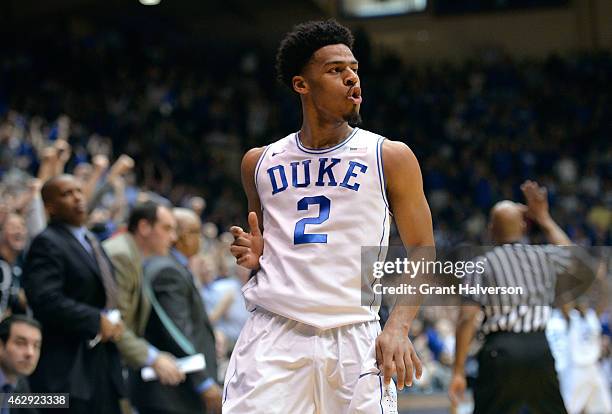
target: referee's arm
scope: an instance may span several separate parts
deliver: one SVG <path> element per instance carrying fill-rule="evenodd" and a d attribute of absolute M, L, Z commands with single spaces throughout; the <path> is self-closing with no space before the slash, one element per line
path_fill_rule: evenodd
<path fill-rule="evenodd" d="M 539 186 L 535 181 L 527 180 L 521 185 L 521 189 L 527 201 L 527 216 L 534 220 L 542 230 L 550 244 L 562 246 L 569 246 L 573 244 L 567 235 L 557 224 L 550 215 L 546 188 Z"/>
<path fill-rule="evenodd" d="M 476 321 L 480 310 L 480 306 L 465 302 L 460 308 L 456 330 L 455 356 L 453 367 L 453 374 L 449 389 L 448 394 L 453 406 L 455 406 L 463 399 L 467 384 L 465 373 L 465 362 L 467 358 L 469 347 L 476 331 Z"/>
<path fill-rule="evenodd" d="M 588 253 L 579 248 L 570 249 L 557 247 L 556 250 L 550 250 L 549 256 L 554 264 L 556 274 L 555 301 L 557 305 L 570 302 L 585 293 L 588 288 L 592 287 L 593 282 L 599 282 L 597 266 Z M 521 189 L 527 201 L 526 215 L 533 220 L 540 227 L 549 243 L 558 246 L 573 246 L 572 242 L 565 232 L 560 228 L 550 215 L 546 188 L 539 186 L 536 182 L 528 180 L 521 185 Z M 607 296 L 605 287 L 602 283 L 599 292 Z"/>

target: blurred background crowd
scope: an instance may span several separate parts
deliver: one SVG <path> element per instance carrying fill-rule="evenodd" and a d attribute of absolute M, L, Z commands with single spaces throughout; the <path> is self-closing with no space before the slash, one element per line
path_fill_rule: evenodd
<path fill-rule="evenodd" d="M 73 174 L 82 186 L 88 213 L 86 226 L 102 242 L 125 230 L 130 211 L 136 204 L 150 199 L 162 205 L 192 209 L 202 221 L 201 247 L 189 263 L 218 339 L 219 374 L 247 316 L 239 289 L 249 273 L 235 264 L 228 247 L 232 240 L 228 227 L 246 223 L 246 203 L 240 182 L 240 160 L 246 149 L 272 142 L 300 128 L 300 114 L 296 99 L 276 85 L 273 67 L 274 44 L 262 45 L 251 39 L 216 41 L 192 35 L 177 22 L 158 20 L 159 31 L 135 30 L 133 19 L 116 22 L 77 19 L 54 23 L 39 20 L 37 29 L 23 31 L 4 44 L 0 66 L 0 256 L 13 275 L 10 284 L 2 283 L 2 313 L 29 313 L 20 278 L 28 244 L 48 223 L 39 189 L 46 180 L 63 172 Z M 502 49 L 487 48 L 461 60 L 408 64 L 391 49 L 377 54 L 367 32 L 355 26 L 357 38 L 356 49 L 363 86 L 363 127 L 409 144 L 420 161 L 438 247 L 487 242 L 486 213 L 501 198 L 520 200 L 519 184 L 532 178 L 547 186 L 553 215 L 575 243 L 588 246 L 612 243 L 612 53 L 608 50 L 591 50 L 534 57 L 513 56 Z M 417 349 L 427 363 L 426 378 L 415 387 L 424 393 L 443 390 L 449 381 L 454 339 L 453 314 L 447 309 L 427 309 L 412 329 Z M 602 322 L 609 343 L 608 311 Z"/>
<path fill-rule="evenodd" d="M 125 178 L 125 204 L 133 204 L 139 190 L 156 192 L 180 206 L 196 195 L 206 199 L 205 218 L 222 230 L 234 223 L 243 222 L 246 213 L 237 166 L 247 148 L 264 145 L 297 129 L 300 115 L 294 99 L 274 84 L 273 57 L 262 50 L 213 44 L 194 45 L 183 32 L 157 39 L 140 36 L 114 28 L 100 28 L 89 35 L 69 31 L 55 36 L 51 45 L 31 34 L 4 55 L 0 74 L 4 88 L 0 97 L 3 191 L 8 192 L 28 174 L 36 177 L 45 158 L 52 157 L 48 144 L 65 141 L 71 145 L 61 158 L 70 172 L 76 170 L 80 175 L 105 174 L 98 154 L 112 160 L 125 153 L 138 162 Z M 434 224 L 440 242 L 484 241 L 484 214 L 500 198 L 519 198 L 518 185 L 529 176 L 548 186 L 556 216 L 579 243 L 599 245 L 610 243 L 609 223 L 611 161 L 609 141 L 612 113 L 612 57 L 609 52 L 551 55 L 540 60 L 512 58 L 501 51 L 487 51 L 464 62 L 408 66 L 390 53 L 378 61 L 368 61 L 368 52 L 360 60 L 366 103 L 363 108 L 364 127 L 409 144 L 421 161 L 427 193 L 436 220 Z M 370 48 L 366 35 L 358 36 L 357 53 Z M 96 206 L 108 209 L 111 197 Z M 205 51 L 192 57 L 193 47 Z"/>

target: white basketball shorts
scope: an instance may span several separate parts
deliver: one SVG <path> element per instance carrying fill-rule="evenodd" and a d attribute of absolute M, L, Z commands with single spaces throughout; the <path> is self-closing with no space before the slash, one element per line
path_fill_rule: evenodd
<path fill-rule="evenodd" d="M 578 414 L 582 413 L 591 414 L 612 414 L 612 400 L 607 382 L 603 375 L 603 371 L 597 362 L 592 364 L 584 366 L 574 366 L 567 370 L 569 375 L 559 382 L 563 385 L 562 391 L 568 414 Z"/>
<path fill-rule="evenodd" d="M 257 308 L 251 315 L 242 331 L 232 354 L 226 374 L 223 396 L 223 413 L 228 414 L 289 414 L 356 414 L 360 413 L 397 414 L 397 395 L 394 381 L 386 388 L 375 358 L 375 341 L 381 330 L 378 321 L 366 322 L 323 330 Z"/>

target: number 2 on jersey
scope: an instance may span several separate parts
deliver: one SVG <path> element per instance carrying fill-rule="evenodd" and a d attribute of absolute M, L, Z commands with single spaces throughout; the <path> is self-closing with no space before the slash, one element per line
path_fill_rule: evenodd
<path fill-rule="evenodd" d="M 331 201 L 326 196 L 317 196 L 313 197 L 305 197 L 299 200 L 297 204 L 297 210 L 308 210 L 310 205 L 319 204 L 319 215 L 316 217 L 309 217 L 299 220 L 296 224 L 294 232 L 294 244 L 319 243 L 327 243 L 327 234 L 305 233 L 305 226 L 308 224 L 320 224 L 324 222 L 329 218 Z"/>

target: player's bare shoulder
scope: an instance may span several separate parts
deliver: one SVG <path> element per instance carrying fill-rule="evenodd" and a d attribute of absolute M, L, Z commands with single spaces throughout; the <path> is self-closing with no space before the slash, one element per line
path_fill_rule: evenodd
<path fill-rule="evenodd" d="M 249 150 L 245 153 L 242 159 L 241 168 L 243 174 L 247 172 L 254 173 L 257 164 L 266 148 L 266 145 L 261 147 L 256 147 Z"/>
<path fill-rule="evenodd" d="M 253 148 L 246 152 L 242 159 L 241 168 L 241 177 L 243 186 L 248 200 L 249 210 L 257 212 L 260 224 L 262 223 L 261 208 L 259 199 L 256 188 L 255 175 L 256 168 L 266 148 L 265 146 L 263 147 L 259 147 Z"/>
<path fill-rule="evenodd" d="M 382 148 L 382 156 L 385 176 L 387 185 L 389 188 L 397 184 L 409 182 L 421 183 L 422 179 L 421 172 L 418 161 L 414 153 L 409 146 L 402 142 L 398 141 L 394 141 L 386 139 L 383 143 Z"/>

